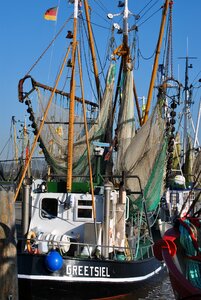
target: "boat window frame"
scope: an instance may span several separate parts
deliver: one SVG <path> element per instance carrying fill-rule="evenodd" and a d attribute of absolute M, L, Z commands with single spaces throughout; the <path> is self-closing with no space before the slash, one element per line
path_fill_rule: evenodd
<path fill-rule="evenodd" d="M 58 212 L 59 211 L 58 207 L 59 209 L 58 204 L 58 199 L 56 198 L 49 197 L 45 197 L 41 199 L 40 208 L 40 217 L 43 219 L 54 219 L 58 217 Z M 51 213 L 47 211 L 43 208 L 43 201 L 45 200 L 55 202 L 56 209 L 55 213 Z M 47 213 L 45 216 L 45 212 Z"/>
<path fill-rule="evenodd" d="M 93 221 L 93 214 L 92 203 L 92 199 L 82 197 L 78 197 L 77 199 L 76 197 L 75 204 L 75 208 L 74 221 Z M 86 209 L 86 212 L 90 210 L 90 213 L 91 217 L 83 217 L 85 216 L 79 217 L 79 210 L 83 210 L 84 212 Z M 79 201 L 82 202 L 84 201 L 89 202 L 90 200 L 91 204 L 92 205 L 81 205 L 80 206 Z"/>

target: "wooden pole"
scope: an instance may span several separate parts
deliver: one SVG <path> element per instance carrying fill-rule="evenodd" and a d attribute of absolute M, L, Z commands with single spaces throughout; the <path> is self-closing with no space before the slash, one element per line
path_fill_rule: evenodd
<path fill-rule="evenodd" d="M 169 5 L 169 1 L 171 0 L 166 0 L 164 5 L 163 7 L 163 11 L 161 23 L 160 29 L 157 46 L 154 63 L 154 67 L 153 67 L 151 79 L 148 93 L 147 102 L 145 111 L 145 115 L 143 119 L 143 125 L 147 121 L 151 103 L 151 100 L 153 92 L 154 84 L 157 72 L 159 58 L 162 41 L 164 30 L 166 18 L 167 13 Z"/>
<path fill-rule="evenodd" d="M 68 144 L 67 165 L 67 173 L 66 188 L 67 192 L 71 192 L 72 188 L 72 180 L 73 158 L 73 154 L 74 134 L 74 117 L 75 97 L 75 60 L 76 56 L 77 36 L 77 27 L 78 7 L 78 0 L 75 0 L 74 5 L 74 29 L 73 33 L 72 54 L 72 71 L 71 75 L 70 92 L 70 100 L 69 117 L 68 138 Z"/>
<path fill-rule="evenodd" d="M 88 30 L 89 36 L 89 43 L 91 51 L 93 65 L 95 77 L 97 92 L 98 96 L 98 100 L 100 100 L 100 105 L 101 103 L 101 89 L 99 77 L 98 72 L 98 68 L 97 64 L 95 51 L 94 46 L 94 41 L 93 36 L 90 19 L 89 12 L 89 8 L 88 1 L 86 0 L 84 2 L 85 12 L 87 23 Z"/>
<path fill-rule="evenodd" d="M 16 125 L 15 117 L 12 118 L 13 126 L 13 131 L 14 145 L 14 152 L 15 154 L 14 157 L 17 165 L 18 161 L 18 154 L 17 139 L 16 127 L 15 123 Z"/>
<path fill-rule="evenodd" d="M 15 236 L 15 212 L 14 193 L 10 191 L 8 192 L 4 191 L 0 191 L 0 299 L 3 300 L 11 299 L 14 300 L 18 300 L 18 292 L 17 271 L 17 254 Z"/>
<path fill-rule="evenodd" d="M 40 87 L 47 90 L 52 91 L 53 91 L 53 87 L 48 86 L 35 81 L 34 82 L 34 87 L 37 86 L 35 87 Z M 61 91 L 57 89 L 56 89 L 55 93 L 58 94 L 62 95 L 63 96 L 68 98 L 70 97 L 70 93 L 67 93 L 63 91 Z M 85 99 L 85 103 L 90 105 L 94 107 L 99 107 L 99 105 L 98 104 Z M 79 97 L 75 96 L 75 100 L 78 102 L 82 103 L 82 99 Z"/>

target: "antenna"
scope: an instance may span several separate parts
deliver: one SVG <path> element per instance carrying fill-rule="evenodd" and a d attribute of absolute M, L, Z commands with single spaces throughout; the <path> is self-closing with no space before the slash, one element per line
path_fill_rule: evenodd
<path fill-rule="evenodd" d="M 188 37 L 187 35 L 186 42 L 187 46 L 186 51 L 186 57 L 188 57 Z"/>

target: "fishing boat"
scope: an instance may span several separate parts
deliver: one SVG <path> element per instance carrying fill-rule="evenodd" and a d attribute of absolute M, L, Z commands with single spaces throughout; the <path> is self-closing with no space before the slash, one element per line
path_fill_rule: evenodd
<path fill-rule="evenodd" d="M 185 83 L 183 84 L 176 82 L 180 89 L 179 94 L 182 90 L 185 98 L 183 99 L 179 96 L 177 99 L 173 98 L 173 100 L 170 104 L 169 117 L 167 121 L 167 134 L 168 140 L 167 161 L 166 184 L 166 188 L 163 196 L 161 199 L 161 213 L 160 217 L 161 225 L 161 230 L 163 233 L 174 224 L 175 219 L 179 217 L 185 217 L 189 209 L 194 202 L 198 195 L 200 190 L 200 145 L 198 137 L 201 111 L 201 101 L 199 101 L 196 126 L 192 116 L 191 109 L 195 103 L 194 94 L 194 88 L 197 88 L 193 84 L 189 84 L 189 68 L 193 67 L 189 62 L 190 59 L 196 58 L 187 56 L 181 58 L 185 59 Z M 164 88 L 166 93 L 167 84 Z M 197 205 L 199 206 L 198 201 L 196 201 Z"/>
<path fill-rule="evenodd" d="M 28 138 L 26 124 L 22 124 L 21 122 L 19 131 L 19 135 L 18 137 L 16 126 L 17 123 L 19 123 L 16 119 L 15 116 L 12 116 L 11 121 L 10 132 L 9 137 L 6 143 L 3 147 L 0 152 L 0 180 L 6 182 L 14 182 L 20 177 L 20 173 L 22 168 L 22 164 L 25 158 L 26 149 Z"/>
<path fill-rule="evenodd" d="M 29 147 L 31 139 L 30 135 L 32 132 L 27 128 L 26 121 L 26 117 L 24 121 L 16 120 L 16 116 L 12 116 L 10 130 L 8 139 L 5 144 L 2 148 L 0 152 L 0 181 L 5 182 L 16 185 L 21 175 L 22 169 L 26 162 L 29 152 Z M 31 174 L 35 177 L 39 176 L 39 177 L 43 178 L 47 171 L 47 165 L 43 157 L 38 155 L 38 156 L 32 157 L 32 161 L 28 171 L 30 178 Z"/>
<path fill-rule="evenodd" d="M 200 155 L 199 128 L 201 112 L 201 100 L 196 98 L 196 92 L 195 92 L 200 84 L 200 78 L 196 83 L 195 79 L 190 83 L 190 77 L 189 70 L 193 68 L 192 60 L 197 58 L 188 55 L 188 48 L 187 50 L 187 56 L 178 58 L 185 60 L 184 83 L 182 83 L 174 79 L 173 72 L 173 68 L 171 67 L 170 73 L 163 82 L 161 86 L 167 102 L 167 121 L 166 128 L 168 144 L 167 151 L 167 160 L 166 183 L 166 187 L 161 202 L 160 220 L 161 232 L 163 233 L 174 224 L 175 219 L 186 216 L 187 212 L 199 194 L 200 188 Z M 170 21 L 169 35 L 170 43 L 169 49 L 173 49 L 172 40 L 173 31 L 171 27 L 172 21 Z M 168 93 L 168 89 L 176 89 L 176 93 Z M 195 109 L 197 112 L 197 120 L 195 119 L 196 115 L 191 113 Z M 169 59 L 173 62 L 172 54 Z M 198 102 L 197 108 L 194 103 Z"/>
<path fill-rule="evenodd" d="M 161 261 L 165 262 L 168 270 L 171 283 L 174 294 L 176 299 L 201 299 L 200 265 L 200 223 L 201 225 L 200 217 L 192 215 L 192 217 L 188 217 L 178 218 L 175 222 L 174 226 L 165 232 L 163 239 L 157 242 L 154 246 L 155 256 Z"/>
<path fill-rule="evenodd" d="M 85 99 L 84 84 L 90 83 L 83 76 L 80 42 L 77 35 L 78 22 L 85 21 L 80 0 L 70 1 L 74 6 L 73 31 L 68 30 L 67 37 L 70 42 L 53 87 L 36 81 L 30 73 L 33 68 L 19 81 L 19 100 L 26 104 L 29 117 L 35 136 L 15 194 L 15 201 L 23 187 L 22 216 L 22 225 L 18 234 L 18 279 L 20 300 L 28 299 L 97 299 L 129 294 L 146 281 L 155 278 L 165 266 L 155 258 L 153 251 L 154 242 L 161 237 L 158 223 L 161 196 L 163 195 L 166 170 L 166 154 L 167 150 L 165 100 L 163 90 L 160 85 L 155 106 L 150 113 L 150 108 L 166 17 L 170 4 L 168 0 L 164 2 L 157 46 L 147 101 L 141 111 L 138 101 L 133 74 L 133 64 L 129 42 L 128 33 L 137 30 L 137 25 L 128 28 L 128 20 L 131 13 L 128 8 L 128 0 L 119 1 L 119 8 L 124 10 L 117 16 L 123 16 L 123 30 L 116 22 L 112 27 L 112 41 L 114 46 L 114 30 L 123 35 L 122 43 L 112 51 L 103 91 L 99 79 L 89 12 L 88 0 L 83 1 L 92 57 L 97 93 L 97 102 Z M 27 173 L 36 145 L 39 145 L 48 164 L 48 171 L 45 178 L 30 177 Z M 34 94 L 38 97 L 40 106 L 37 115 L 34 111 L 34 103 L 32 99 Z M 134 126 L 134 98 L 137 106 L 139 127 Z M 69 70 L 61 88 L 59 84 L 64 70 Z M 120 60 L 120 65 L 117 80 L 115 78 L 117 66 Z M 69 78 L 69 92 L 65 92 L 66 82 Z M 111 21 L 115 15 L 108 14 Z M 136 14 L 135 21 L 140 18 Z M 79 86 L 80 94 L 76 93 Z M 42 55 L 34 66 L 41 60 Z M 62 107 L 57 104 L 62 102 Z"/>
<path fill-rule="evenodd" d="M 166 205 L 166 218 L 167 224 L 163 223 L 163 227 L 164 233 L 162 239 L 155 242 L 154 247 L 154 254 L 157 259 L 162 262 L 165 262 L 169 275 L 171 284 L 176 300 L 189 299 L 201 299 L 200 264 L 201 253 L 200 252 L 200 232 L 201 220 L 200 215 L 201 207 L 200 203 L 201 197 L 201 190 L 200 177 L 201 173 L 200 166 L 200 157 L 200 151 L 195 160 L 193 170 L 193 174 L 196 175 L 192 187 L 187 188 L 183 186 L 176 189 L 169 190 L 169 193 L 174 201 L 170 202 L 168 208 Z M 183 176 L 181 181 L 184 183 Z"/>
<path fill-rule="evenodd" d="M 180 86 L 184 91 L 184 100 L 171 102 L 171 107 L 170 116 L 168 122 L 168 131 L 169 141 L 167 158 L 166 188 L 161 201 L 161 209 L 160 222 L 162 238 L 154 243 L 154 253 L 156 258 L 160 261 L 166 264 L 175 298 L 176 300 L 193 299 L 201 299 L 200 263 L 201 259 L 200 247 L 201 221 L 200 215 L 201 209 L 200 203 L 201 199 L 201 158 L 200 145 L 198 139 L 199 124 L 200 120 L 201 104 L 199 104 L 197 120 L 197 126 L 194 125 L 191 113 L 191 107 L 194 102 L 193 97 L 194 88 L 193 84 L 189 84 L 189 68 L 192 68 L 192 64 L 189 64 L 189 60 L 196 58 L 187 56 L 181 58 L 185 59 L 185 84 Z M 176 117 L 176 110 L 177 106 L 181 106 L 183 104 L 182 112 L 179 121 Z"/>

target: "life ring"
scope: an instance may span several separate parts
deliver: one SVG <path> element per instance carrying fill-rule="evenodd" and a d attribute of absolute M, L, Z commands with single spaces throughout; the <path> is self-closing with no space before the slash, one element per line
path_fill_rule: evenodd
<path fill-rule="evenodd" d="M 38 254 L 38 249 L 33 247 L 33 243 L 32 245 L 31 240 L 36 238 L 36 235 L 34 231 L 29 231 L 27 235 L 27 243 L 26 241 L 27 247 L 27 251 L 31 254 Z"/>

